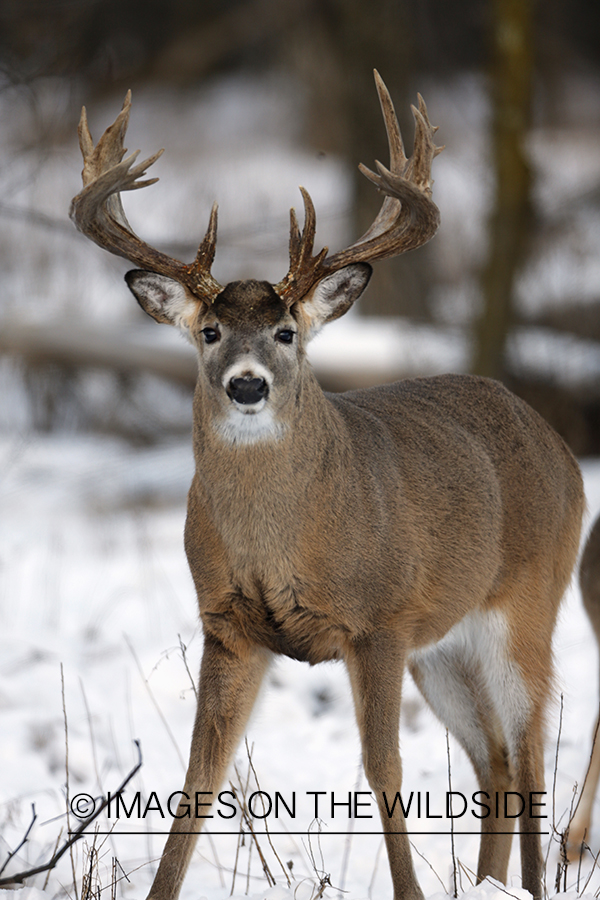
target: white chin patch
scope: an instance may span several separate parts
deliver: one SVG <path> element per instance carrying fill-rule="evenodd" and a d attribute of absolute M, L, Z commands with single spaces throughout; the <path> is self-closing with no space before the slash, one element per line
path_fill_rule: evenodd
<path fill-rule="evenodd" d="M 271 410 L 267 408 L 264 400 L 251 408 L 234 404 L 221 422 L 216 425 L 216 432 L 223 440 L 229 444 L 249 445 L 269 441 L 277 441 L 282 439 L 287 427 L 282 423 L 277 422 L 274 418 Z"/>

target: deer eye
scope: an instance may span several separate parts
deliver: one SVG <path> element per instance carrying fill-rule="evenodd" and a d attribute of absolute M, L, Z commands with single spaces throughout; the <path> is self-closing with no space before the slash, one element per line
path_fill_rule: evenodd
<path fill-rule="evenodd" d="M 281 343 L 287 344 L 291 344 L 293 341 L 295 332 L 290 329 L 284 329 L 277 332 L 274 339 Z"/>
<path fill-rule="evenodd" d="M 220 335 L 218 331 L 211 327 L 205 327 L 201 332 L 204 336 L 205 343 L 208 344 L 214 343 L 220 339 Z"/>

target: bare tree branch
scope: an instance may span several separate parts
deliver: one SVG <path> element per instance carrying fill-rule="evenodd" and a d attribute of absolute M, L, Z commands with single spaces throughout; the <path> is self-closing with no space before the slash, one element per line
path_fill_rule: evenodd
<path fill-rule="evenodd" d="M 142 755 L 139 741 L 134 740 L 138 753 L 138 762 L 131 770 L 118 788 L 108 797 L 104 797 L 99 805 L 90 816 L 84 819 L 78 827 L 46 863 L 0 879 L 0 888 L 11 885 L 22 884 L 29 878 L 40 873 L 48 871 L 54 868 L 65 853 L 84 835 L 86 830 L 100 815 L 114 797 L 120 796 L 128 784 L 142 766 Z M 18 849 L 24 845 L 33 824 L 33 820 L 20 844 Z"/>

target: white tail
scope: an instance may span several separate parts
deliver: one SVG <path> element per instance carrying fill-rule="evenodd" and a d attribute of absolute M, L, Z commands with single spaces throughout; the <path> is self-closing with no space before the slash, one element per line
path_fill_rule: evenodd
<path fill-rule="evenodd" d="M 193 410 L 196 471 L 189 495 L 184 544 L 197 591 L 205 638 L 197 710 L 184 792 L 218 791 L 273 653 L 314 663 L 335 659 L 345 662 L 350 676 L 367 778 L 379 804 L 396 898 L 422 898 L 412 865 L 405 820 L 398 805 L 390 819 L 383 800 L 400 790 L 402 776 L 398 736 L 403 669 L 408 665 L 427 701 L 462 744 L 473 763 L 480 789 L 493 795 L 518 790 L 527 801 L 520 823 L 523 886 L 540 898 L 542 861 L 538 802 L 542 802 L 544 712 L 552 677 L 551 642 L 556 613 L 577 553 L 583 503 L 580 470 L 565 444 L 534 411 L 496 382 L 468 376 L 425 378 L 339 395 L 323 394 L 306 359 L 306 343 L 324 324 L 344 314 L 367 286 L 373 261 L 420 246 L 434 234 L 440 217 L 431 199 L 431 161 L 438 152 L 423 101 L 414 110 L 416 129 L 414 156 L 407 160 L 389 95 L 378 76 L 376 80 L 390 142 L 391 170 L 377 164 L 378 174 L 362 169 L 384 195 L 382 209 L 366 234 L 345 251 L 312 255 L 316 215 L 304 189 L 305 225 L 301 235 L 292 211 L 289 272 L 279 284 L 245 280 L 221 287 L 210 273 L 216 242 L 216 206 L 195 262 L 188 266 L 152 249 L 131 232 L 118 193 L 149 183 L 136 181 L 155 158 L 131 169 L 135 156 L 121 162 L 130 100 L 95 148 L 83 116 L 79 134 L 84 157 L 84 189 L 72 203 L 75 224 L 95 242 L 142 267 L 126 275 L 129 287 L 150 316 L 183 329 L 198 350 L 199 370 Z M 196 839 L 203 822 L 175 819 L 150 895 L 158 900 L 175 900 Z M 510 814 L 483 818 L 478 877 L 505 880 L 515 819 Z"/>
<path fill-rule="evenodd" d="M 591 755 L 575 815 L 569 827 L 568 844 L 568 851 L 570 859 L 577 859 L 582 851 L 582 844 L 589 842 L 593 807 L 600 779 L 600 715 L 594 727 Z M 600 647 L 600 516 L 594 523 L 585 545 L 580 564 L 579 579 L 583 603 L 595 634 L 597 641 Z"/>

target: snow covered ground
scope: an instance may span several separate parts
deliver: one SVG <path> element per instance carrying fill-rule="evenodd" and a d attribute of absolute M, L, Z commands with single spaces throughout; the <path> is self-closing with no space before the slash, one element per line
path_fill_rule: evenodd
<path fill-rule="evenodd" d="M 69 797 L 113 792 L 137 760 L 133 739 L 140 739 L 144 764 L 125 794 L 129 808 L 140 791 L 141 815 L 110 820 L 116 834 L 99 837 L 101 883 L 108 886 L 113 855 L 130 878 L 119 883 L 124 897 L 142 897 L 149 883 L 164 837 L 156 834 L 169 826 L 156 807 L 181 788 L 194 709 L 193 677 L 197 670 L 203 642 L 196 623 L 195 599 L 182 548 L 185 496 L 192 469 L 189 440 L 142 450 L 109 438 L 39 436 L 31 434 L 0 441 L 0 761 L 0 862 L 25 834 L 33 803 L 38 817 L 27 842 L 11 865 L 13 871 L 46 859 L 66 827 L 64 699 L 68 729 Z M 289 807 L 296 792 L 296 817 L 292 819 L 281 804 L 266 820 L 284 869 L 291 859 L 296 896 L 308 900 L 319 872 L 350 897 L 392 896 L 385 855 L 379 830 L 374 806 L 359 806 L 363 818 L 348 820 L 347 806 L 339 805 L 331 818 L 331 800 L 347 802 L 349 792 L 368 791 L 360 770 L 358 740 L 347 681 L 341 664 L 316 667 L 282 659 L 271 672 L 247 734 L 260 788 L 274 800 L 277 791 Z M 556 637 L 557 666 L 564 707 L 555 797 L 556 821 L 569 809 L 574 783 L 583 777 L 597 705 L 597 653 L 575 587 L 567 596 Z M 248 861 L 248 837 L 235 864 L 239 818 L 221 818 L 217 813 L 199 844 L 182 896 L 221 900 L 229 895 L 236 867 L 235 895 L 264 893 L 268 887 L 255 850 Z M 446 736 L 407 676 L 401 737 L 406 790 L 430 794 L 430 813 L 436 813 L 448 787 Z M 450 836 L 430 833 L 441 829 L 438 819 L 413 819 L 416 868 L 427 897 L 449 890 L 451 866 Z M 451 738 L 452 789 L 471 796 L 475 781 L 464 755 Z M 600 510 L 600 460 L 583 462 L 590 513 Z M 558 699 L 551 709 L 546 766 L 548 791 L 552 790 L 559 716 Z M 456 855 L 468 871 L 476 866 L 478 836 L 455 834 Z M 43 896 L 55 896 L 72 883 L 71 861 L 65 857 L 50 877 Z M 258 838 L 278 885 L 270 900 L 280 900 L 287 881 L 264 835 Z M 248 777 L 248 754 L 242 746 L 236 757 L 240 779 Z M 552 895 L 557 847 L 550 847 L 547 888 Z M 510 863 L 512 895 L 519 886 L 517 849 Z M 85 846 L 78 844 L 74 866 L 79 880 L 84 868 Z M 314 820 L 314 791 L 324 792 L 320 801 L 321 838 Z M 591 847 L 600 847 L 600 819 L 592 834 Z M 587 893 L 600 887 L 600 873 L 593 874 Z M 457 819 L 456 832 L 470 830 L 466 819 Z M 33 885 L 41 891 L 46 876 L 38 876 Z M 572 868 L 568 881 L 573 887 L 578 873 Z M 229 815 L 228 798 L 217 808 Z M 369 804 L 369 794 L 358 794 L 359 802 Z M 468 876 L 462 872 L 462 889 L 469 888 Z M 37 897 L 27 888 L 20 900 Z M 155 811 L 142 816 L 148 801 Z M 495 888 L 477 889 L 487 896 Z"/>
<path fill-rule="evenodd" d="M 182 543 L 185 497 L 192 471 L 190 439 L 139 449 L 115 439 L 76 435 L 39 436 L 31 432 L 13 367 L 0 368 L 3 426 L 0 448 L 0 864 L 29 828 L 34 803 L 37 819 L 12 871 L 44 861 L 76 820 L 67 821 L 65 716 L 68 727 L 69 799 L 114 791 L 137 760 L 134 739 L 141 741 L 144 765 L 127 792 L 127 802 L 163 801 L 181 788 L 194 709 L 194 681 L 203 645 Z M 287 208 L 298 201 L 297 183 L 305 183 L 317 205 L 321 242 L 341 247 L 346 239 L 349 179 L 340 162 L 298 149 L 296 116 L 302 101 L 294 86 L 234 82 L 211 86 L 201 97 L 136 93 L 128 146 L 147 154 L 166 144 L 158 186 L 126 199 L 132 223 L 149 242 L 187 242 L 201 236 L 215 195 L 222 206 L 216 276 L 221 279 L 255 275 L 276 280 L 286 270 Z M 377 817 L 351 820 L 341 804 L 332 818 L 320 803 L 321 836 L 315 835 L 313 791 L 323 792 L 326 805 L 367 789 L 360 772 L 358 740 L 347 681 L 341 665 L 316 668 L 281 659 L 270 674 L 247 735 L 261 790 L 288 801 L 296 791 L 297 815 L 268 818 L 274 845 L 287 873 L 292 860 L 295 897 L 308 900 L 319 876 L 330 875 L 329 898 L 344 890 L 349 899 L 392 895 Z M 65 230 L 41 228 L 19 217 L 24 209 L 65 221 L 69 198 L 79 189 L 80 158 L 75 147 L 73 111 L 59 85 L 48 84 L 46 95 L 24 103 L 18 88 L 3 92 L 0 116 L 5 149 L 0 170 L 4 217 L 2 221 L 3 315 L 42 321 L 65 315 L 100 323 L 135 319 L 135 307 L 121 281 L 125 266 Z M 464 323 L 474 304 L 473 274 L 483 249 L 482 229 L 490 187 L 483 162 L 486 109 L 480 85 L 467 81 L 426 96 L 448 148 L 436 163 L 436 194 L 445 222 L 437 239 L 447 280 L 438 301 L 447 323 Z M 557 666 L 564 707 L 555 801 L 557 822 L 570 806 L 574 783 L 583 778 L 598 701 L 596 649 L 575 588 L 569 592 L 556 637 Z M 199 842 L 182 900 L 222 900 L 232 893 L 266 896 L 268 885 L 248 838 L 236 859 L 239 821 L 215 817 Z M 578 214 L 569 244 L 532 263 L 522 289 L 531 308 L 565 297 L 565 283 L 576 300 L 596 296 L 600 279 L 597 249 L 598 216 Z M 446 736 L 407 677 L 401 734 L 406 789 L 430 795 L 432 812 L 448 788 Z M 109 886 L 113 856 L 128 876 L 118 884 L 123 897 L 142 898 L 150 882 L 167 822 L 156 808 L 143 818 L 121 816 L 111 836 L 98 836 L 100 882 Z M 532 149 L 542 169 L 540 205 L 563 204 L 598 179 L 597 143 L 586 131 L 570 168 L 562 165 L 573 149 L 542 141 Z M 440 821 L 422 817 L 414 826 L 415 865 L 427 898 L 448 891 L 452 866 L 450 836 L 434 834 Z M 314 362 L 358 365 L 372 326 L 346 318 L 328 329 L 314 346 Z M 372 358 L 413 357 L 415 370 L 425 368 L 421 347 L 431 356 L 431 334 L 421 343 L 416 325 L 400 350 L 388 322 L 374 339 Z M 42 875 L 18 895 L 23 900 L 47 900 L 65 891 L 74 897 L 71 859 L 65 857 L 46 882 Z M 570 372 L 583 359 L 580 344 L 562 349 L 532 346 L 531 334 L 524 356 L 543 355 L 557 369 Z M 476 786 L 467 760 L 451 739 L 452 788 L 469 796 Z M 35 149 L 39 128 L 32 111 L 72 133 L 71 143 Z M 436 343 L 432 354 L 442 370 L 464 366 L 464 339 Z M 584 463 L 590 514 L 600 511 L 600 461 Z M 284 900 L 287 878 L 263 835 L 259 839 L 277 883 L 269 900 Z M 551 711 L 547 757 L 548 789 L 552 786 L 559 721 L 558 698 Z M 476 866 L 478 837 L 456 834 L 456 854 L 468 871 Z M 114 101 L 89 112 L 94 136 L 117 114 Z M 511 861 L 510 895 L 520 897 L 517 849 Z M 78 844 L 73 867 L 79 885 L 85 867 L 86 847 Z M 556 847 L 551 845 L 547 889 L 553 894 Z M 242 781 L 249 768 L 244 746 L 236 757 Z M 486 884 L 473 893 L 490 900 L 499 891 Z M 585 889 L 590 894 L 600 889 L 598 871 Z M 600 820 L 589 843 L 600 848 Z M 585 369 L 598 372 L 595 349 Z M 570 870 L 569 885 L 575 891 L 578 872 Z M 470 830 L 457 819 L 456 831 Z M 578 893 L 586 883 L 585 865 Z"/>

